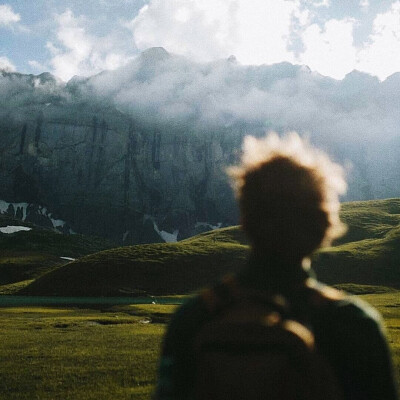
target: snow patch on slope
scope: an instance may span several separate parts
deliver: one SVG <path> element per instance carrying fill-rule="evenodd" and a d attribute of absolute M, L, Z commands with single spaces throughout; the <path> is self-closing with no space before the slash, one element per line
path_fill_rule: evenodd
<path fill-rule="evenodd" d="M 32 230 L 32 228 L 23 226 L 11 226 L 9 225 L 5 227 L 0 227 L 0 232 L 6 234 L 10 234 L 15 233 L 21 231 L 28 231 Z"/>
<path fill-rule="evenodd" d="M 168 243 L 177 242 L 178 234 L 179 234 L 179 230 L 174 230 L 173 233 L 170 233 L 163 230 L 160 231 L 155 221 L 153 219 L 153 223 L 154 229 L 157 233 L 164 241 Z"/>
<path fill-rule="evenodd" d="M 196 222 L 195 226 L 196 230 L 198 228 L 205 228 L 209 230 L 213 230 L 218 229 L 222 227 L 222 223 L 220 221 L 217 225 L 213 225 L 209 223 L 205 222 Z"/>

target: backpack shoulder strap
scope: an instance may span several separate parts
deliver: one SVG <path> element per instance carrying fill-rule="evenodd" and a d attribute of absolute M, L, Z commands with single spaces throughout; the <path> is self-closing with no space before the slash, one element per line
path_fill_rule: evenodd
<path fill-rule="evenodd" d="M 254 303 L 279 312 L 283 316 L 288 316 L 289 309 L 288 302 L 284 296 L 274 292 L 269 292 L 243 287 L 234 275 L 226 275 L 218 284 L 211 288 L 207 288 L 202 291 L 200 296 L 206 308 L 210 314 L 215 315 L 240 302 L 247 302 Z"/>
<path fill-rule="evenodd" d="M 300 309 L 306 311 L 311 309 L 318 312 L 336 302 L 345 299 L 344 293 L 329 286 L 320 283 L 314 279 L 307 279 L 306 282 L 294 289 L 293 296 L 290 296 L 290 303 L 285 296 L 275 293 L 262 291 L 243 287 L 234 275 L 230 274 L 224 276 L 220 282 L 213 287 L 204 289 L 199 295 L 208 312 L 212 315 L 218 315 L 226 309 L 238 302 L 246 299 L 267 306 L 269 306 L 287 317 L 290 313 Z"/>
<path fill-rule="evenodd" d="M 345 294 L 342 292 L 334 288 L 321 283 L 313 279 L 308 279 L 302 289 L 305 293 L 307 301 L 311 306 L 317 307 L 322 307 L 331 303 L 343 300 L 345 299 Z"/>

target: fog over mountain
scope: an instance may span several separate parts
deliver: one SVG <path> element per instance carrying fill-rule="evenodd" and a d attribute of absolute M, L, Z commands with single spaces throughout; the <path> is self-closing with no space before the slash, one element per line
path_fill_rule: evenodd
<path fill-rule="evenodd" d="M 235 223 L 237 214 L 227 181 L 222 172 L 223 168 L 237 159 L 242 138 L 247 133 L 258 135 L 270 130 L 282 133 L 293 130 L 309 137 L 310 141 L 324 148 L 348 169 L 349 190 L 345 200 L 381 198 L 400 196 L 400 73 L 394 74 L 382 82 L 370 75 L 354 71 L 340 81 L 312 72 L 308 67 L 283 63 L 272 65 L 251 66 L 241 65 L 233 57 L 209 63 L 196 63 L 186 58 L 167 53 L 163 48 L 151 48 L 124 67 L 87 78 L 74 77 L 67 84 L 47 73 L 36 76 L 0 72 L 0 199 L 9 202 L 35 202 L 55 211 L 58 218 L 68 221 L 74 230 L 106 234 L 107 229 L 116 230 L 109 236 L 130 238 L 130 242 L 138 242 L 144 233 L 131 234 L 140 224 L 150 224 L 154 231 L 148 241 L 167 234 L 183 237 L 193 233 L 202 223 L 211 225 Z M 109 212 L 118 228 L 105 221 Z M 94 214 L 89 218 L 88 209 Z"/>

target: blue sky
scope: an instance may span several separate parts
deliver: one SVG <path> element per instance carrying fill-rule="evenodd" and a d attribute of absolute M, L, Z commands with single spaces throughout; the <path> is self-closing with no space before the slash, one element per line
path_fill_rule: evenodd
<path fill-rule="evenodd" d="M 400 70 L 400 1 L 386 0 L 170 0 L 11 0 L 0 1 L 0 68 L 34 74 L 49 71 L 65 81 L 76 75 L 89 76 L 106 69 L 117 69 L 130 61 L 141 51 L 149 47 L 160 46 L 171 52 L 183 55 L 200 62 L 215 60 L 235 55 L 239 63 L 259 65 L 286 61 L 296 64 L 305 64 L 324 75 L 341 79 L 354 68 L 377 76 L 382 80 Z"/>

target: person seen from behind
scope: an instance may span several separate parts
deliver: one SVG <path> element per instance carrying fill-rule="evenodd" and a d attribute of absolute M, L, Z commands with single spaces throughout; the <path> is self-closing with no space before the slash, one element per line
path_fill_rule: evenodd
<path fill-rule="evenodd" d="M 251 251 L 248 263 L 239 273 L 226 277 L 214 286 L 206 289 L 181 307 L 172 319 L 164 340 L 155 395 L 156 400 L 216 399 L 329 400 L 394 400 L 398 397 L 391 357 L 380 316 L 375 309 L 357 299 L 317 281 L 310 267 L 310 257 L 315 250 L 328 245 L 346 231 L 339 218 L 339 196 L 346 191 L 343 169 L 325 154 L 294 133 L 281 138 L 274 132 L 262 138 L 247 136 L 244 141 L 241 165 L 229 168 L 240 207 L 241 225 L 251 244 Z"/>

